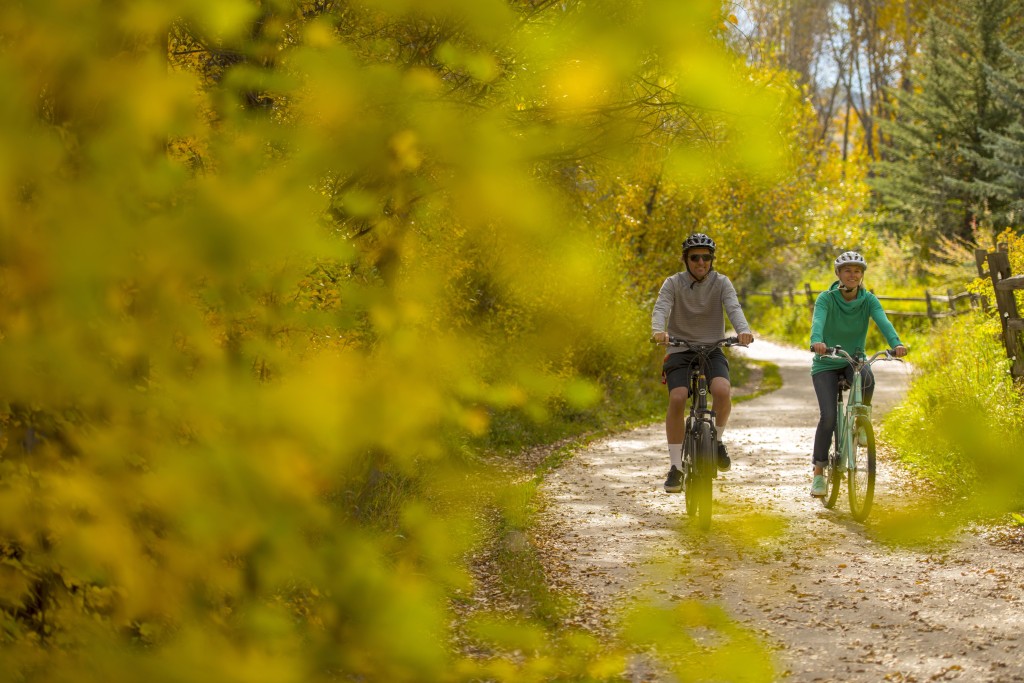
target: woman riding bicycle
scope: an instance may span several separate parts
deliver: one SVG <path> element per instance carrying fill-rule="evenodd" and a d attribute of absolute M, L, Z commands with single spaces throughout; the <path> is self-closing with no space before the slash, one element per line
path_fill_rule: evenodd
<path fill-rule="evenodd" d="M 652 338 L 658 342 L 667 342 L 670 336 L 683 338 L 694 343 L 713 343 L 724 336 L 724 319 L 726 314 L 743 345 L 753 343 L 753 336 L 742 310 L 734 287 L 729 278 L 712 269 L 717 244 L 703 233 L 693 233 L 684 240 L 682 259 L 687 271 L 674 274 L 664 281 L 652 312 Z M 663 371 L 669 391 L 669 403 L 666 415 L 666 432 L 671 468 L 665 483 L 665 491 L 674 493 L 682 490 L 682 446 L 685 428 L 685 411 L 689 391 L 690 367 L 697 355 L 685 346 L 670 348 L 663 365 Z M 709 371 L 710 387 L 720 440 L 731 410 L 731 387 L 728 362 L 720 348 L 710 355 L 711 367 Z M 718 469 L 729 470 L 731 462 L 724 445 L 719 443 Z"/>
<path fill-rule="evenodd" d="M 839 255 L 834 262 L 834 270 L 839 279 L 816 298 L 810 336 L 811 350 L 816 354 L 811 367 L 812 380 L 819 406 L 820 418 L 816 429 L 812 456 L 813 476 L 811 496 L 822 497 L 827 492 L 823 472 L 828 460 L 828 452 L 837 418 L 837 406 L 836 399 L 840 378 L 844 376 L 852 384 L 853 370 L 845 359 L 823 356 L 829 347 L 840 346 L 853 355 L 864 355 L 869 320 L 873 320 L 898 358 L 906 355 L 907 351 L 876 296 L 863 288 L 862 282 L 867 265 L 865 260 L 858 252 L 848 251 Z M 869 366 L 862 370 L 863 386 L 863 404 L 870 406 L 875 381 Z"/>

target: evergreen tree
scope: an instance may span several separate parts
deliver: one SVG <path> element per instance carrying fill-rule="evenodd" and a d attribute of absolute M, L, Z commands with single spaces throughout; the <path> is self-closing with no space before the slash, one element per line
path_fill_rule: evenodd
<path fill-rule="evenodd" d="M 937 7 L 929 17 L 921 49 L 914 66 L 915 82 L 909 90 L 893 91 L 894 120 L 884 128 L 890 142 L 888 152 L 876 166 L 872 184 L 877 199 L 886 212 L 885 221 L 898 233 L 912 236 L 925 256 L 938 236 L 971 238 L 977 226 L 995 227 L 992 216 L 1002 216 L 1006 210 L 1006 197 L 993 189 L 992 147 L 985 142 L 987 136 L 1007 131 L 1012 119 L 1005 105 L 993 95 L 992 74 L 1006 70 L 1011 61 L 1004 48 L 1019 42 L 1012 18 L 1018 15 L 1020 0 L 971 0 L 948 7 Z"/>
<path fill-rule="evenodd" d="M 1010 69 L 991 72 L 993 91 L 1001 106 L 1013 116 L 1010 124 L 1002 131 L 982 131 L 983 140 L 989 157 L 982 164 L 992 179 L 984 184 L 984 189 L 997 199 L 1002 212 L 992 217 L 993 224 L 1013 227 L 1019 230 L 1024 224 L 1024 117 L 1021 113 L 1021 108 L 1024 103 L 1024 53 L 1007 47 L 1005 51 L 1010 59 Z"/>

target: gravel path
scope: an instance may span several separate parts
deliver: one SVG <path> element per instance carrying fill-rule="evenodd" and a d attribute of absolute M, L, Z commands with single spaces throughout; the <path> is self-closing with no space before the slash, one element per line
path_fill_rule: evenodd
<path fill-rule="evenodd" d="M 686 519 L 682 494 L 665 494 L 662 484 L 668 464 L 662 423 L 651 425 L 596 442 L 549 475 L 542 489 L 547 503 L 536 542 L 560 588 L 580 594 L 580 608 L 571 620 L 589 628 L 613 628 L 621 608 L 641 602 L 674 606 L 694 600 L 720 608 L 767 647 L 779 681 L 1024 681 L 1024 552 L 968 532 L 948 541 L 908 547 L 885 542 L 883 536 L 914 494 L 911 480 L 881 453 L 875 505 L 866 525 L 851 520 L 844 490 L 833 511 L 809 496 L 810 452 L 818 412 L 809 377 L 810 353 L 759 340 L 743 353 L 779 365 L 784 387 L 768 395 L 735 405 L 725 437 L 734 467 L 715 482 L 715 509 L 710 534 L 701 536 Z M 911 367 L 897 363 L 876 363 L 875 421 L 898 401 L 909 380 Z M 628 672 L 632 680 L 677 680 L 649 660 L 639 657 Z M 918 524 L 909 516 L 900 524 Z"/>

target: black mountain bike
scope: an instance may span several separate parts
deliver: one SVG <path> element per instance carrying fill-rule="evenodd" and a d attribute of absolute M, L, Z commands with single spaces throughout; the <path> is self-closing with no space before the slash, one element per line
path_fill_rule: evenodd
<path fill-rule="evenodd" d="M 662 344 L 668 346 L 685 346 L 698 356 L 692 366 L 689 389 L 690 411 L 686 419 L 682 455 L 683 489 L 687 515 L 696 518 L 699 527 L 703 532 L 710 528 L 712 504 L 712 481 L 718 477 L 718 435 L 715 420 L 715 412 L 708 407 L 708 380 L 709 356 L 713 349 L 739 345 L 739 339 L 734 336 L 709 344 L 700 344 L 673 337 Z"/>

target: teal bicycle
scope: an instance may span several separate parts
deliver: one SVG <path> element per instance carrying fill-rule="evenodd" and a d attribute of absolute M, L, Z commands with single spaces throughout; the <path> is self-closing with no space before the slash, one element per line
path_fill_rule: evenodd
<path fill-rule="evenodd" d="M 861 522 L 867 518 L 873 502 L 876 473 L 876 451 L 873 429 L 870 419 L 869 407 L 862 402 L 863 379 L 860 371 L 879 360 L 899 360 L 890 349 L 877 352 L 870 357 L 853 357 L 838 345 L 827 349 L 825 356 L 845 359 L 853 369 L 853 379 L 852 386 L 844 377 L 840 379 L 837 395 L 837 417 L 832 446 L 824 473 L 826 485 L 825 495 L 820 499 L 826 508 L 833 508 L 837 500 L 844 475 L 846 476 L 850 510 L 854 519 Z M 850 392 L 844 409 L 844 391 Z"/>

